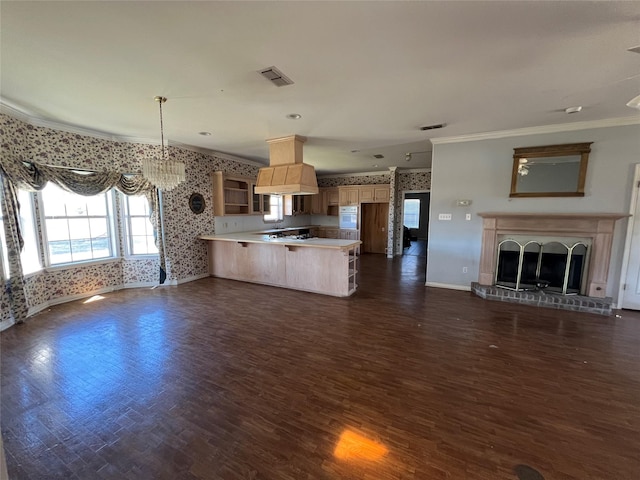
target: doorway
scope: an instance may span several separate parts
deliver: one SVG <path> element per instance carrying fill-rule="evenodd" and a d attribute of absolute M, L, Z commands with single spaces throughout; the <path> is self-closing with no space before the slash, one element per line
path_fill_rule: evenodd
<path fill-rule="evenodd" d="M 424 257 L 426 263 L 426 255 L 428 234 L 429 220 L 430 192 L 422 191 L 408 191 L 403 193 L 402 214 L 403 235 L 402 240 L 402 254 L 409 256 Z"/>
<path fill-rule="evenodd" d="M 389 203 L 363 203 L 361 206 L 361 229 L 362 253 L 377 253 L 386 254 L 389 207 Z"/>
<path fill-rule="evenodd" d="M 625 246 L 625 252 L 621 280 L 621 285 L 618 297 L 620 303 L 619 308 L 640 310 L 640 220 L 637 218 L 640 213 L 640 163 L 636 167 L 632 192 L 627 236 Z"/>

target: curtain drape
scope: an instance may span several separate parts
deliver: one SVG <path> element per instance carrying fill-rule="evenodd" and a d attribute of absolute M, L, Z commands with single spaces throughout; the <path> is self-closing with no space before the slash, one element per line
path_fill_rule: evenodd
<path fill-rule="evenodd" d="M 20 229 L 19 208 L 16 190 L 39 191 L 50 181 L 67 191 L 86 196 L 93 196 L 115 188 L 126 195 L 145 195 L 149 203 L 151 222 L 154 228 L 154 235 L 160 258 L 159 284 L 165 283 L 166 275 L 166 266 L 161 218 L 159 192 L 153 185 L 140 175 L 128 175 L 112 172 L 94 172 L 40 165 L 34 162 L 25 162 L 7 157 L 6 152 L 0 159 L 0 175 L 2 179 L 2 195 L 0 199 L 5 220 L 4 225 L 9 257 L 10 279 L 7 285 L 14 322 L 19 323 L 26 319 L 27 308 L 24 290 L 24 282 L 20 260 L 20 255 L 23 245 Z"/>

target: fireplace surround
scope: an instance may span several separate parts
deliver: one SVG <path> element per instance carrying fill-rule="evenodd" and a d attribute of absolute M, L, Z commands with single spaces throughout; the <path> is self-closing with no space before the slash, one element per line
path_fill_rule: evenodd
<path fill-rule="evenodd" d="M 629 215 L 610 213 L 565 213 L 561 214 L 484 212 L 477 214 L 483 218 L 482 244 L 478 282 L 472 286 L 472 290 L 484 297 L 481 291 L 496 290 L 499 247 L 500 242 L 512 237 L 523 239 L 528 236 L 532 238 L 551 237 L 578 239 L 577 243 L 583 243 L 587 245 L 584 262 L 588 263 L 585 278 L 581 278 L 581 293 L 586 303 L 592 303 L 597 300 L 605 299 L 608 279 L 609 267 L 615 222 Z M 536 304 L 544 305 L 549 303 L 555 308 L 563 308 L 561 304 L 575 305 L 579 299 L 564 302 L 557 299 L 562 295 L 548 296 L 552 299 L 536 300 Z M 508 302 L 511 297 L 522 304 L 521 298 L 529 298 L 531 294 L 519 296 L 516 291 L 508 294 L 497 295 Z"/>

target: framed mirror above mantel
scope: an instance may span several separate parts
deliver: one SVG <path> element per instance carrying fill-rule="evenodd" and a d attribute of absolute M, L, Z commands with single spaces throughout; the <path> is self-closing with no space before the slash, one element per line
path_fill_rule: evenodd
<path fill-rule="evenodd" d="M 518 148 L 514 148 L 511 189 L 509 197 L 580 197 L 584 196 L 585 183 L 591 142 L 581 143 Z"/>

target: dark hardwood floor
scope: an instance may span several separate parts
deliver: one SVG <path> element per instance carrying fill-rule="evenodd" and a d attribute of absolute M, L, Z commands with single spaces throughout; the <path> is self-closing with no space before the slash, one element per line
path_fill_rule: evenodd
<path fill-rule="evenodd" d="M 320 479 L 637 480 L 640 476 L 640 313 L 627 311 L 608 317 L 485 301 L 466 292 L 426 288 L 421 257 L 406 256 L 387 261 L 382 255 L 363 255 L 361 289 L 348 300 L 211 278 L 174 287 L 128 290 L 104 295 L 104 299 L 58 306 L 2 333 L 1 422 L 11 479 L 252 479 L 291 480 Z"/>

